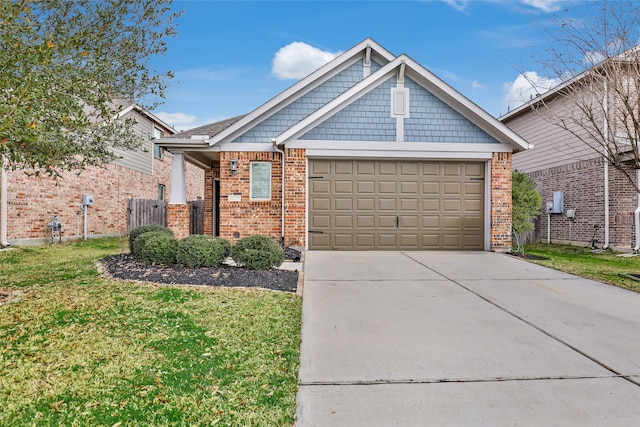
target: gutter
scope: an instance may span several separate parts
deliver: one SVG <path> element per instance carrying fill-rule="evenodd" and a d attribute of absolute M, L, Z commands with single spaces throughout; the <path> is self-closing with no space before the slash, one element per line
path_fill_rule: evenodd
<path fill-rule="evenodd" d="M 7 241 L 7 217 L 8 213 L 7 186 L 8 188 L 7 179 L 7 175 L 5 169 L 2 167 L 0 167 L 0 248 L 10 247 L 10 245 Z"/>
<path fill-rule="evenodd" d="M 640 192 L 638 192 L 638 205 L 635 211 L 635 247 L 632 249 L 637 252 L 640 248 Z M 636 186 L 640 185 L 640 169 L 636 169 Z"/>
<path fill-rule="evenodd" d="M 285 237 L 285 151 L 277 147 L 277 141 L 274 137 L 271 140 L 273 147 L 275 151 L 281 154 L 281 165 L 282 169 L 281 174 L 281 231 L 280 244 L 284 247 Z"/>

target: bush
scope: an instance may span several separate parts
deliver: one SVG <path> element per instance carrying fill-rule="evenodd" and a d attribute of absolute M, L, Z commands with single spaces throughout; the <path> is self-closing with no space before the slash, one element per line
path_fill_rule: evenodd
<path fill-rule="evenodd" d="M 235 261 L 249 269 L 256 270 L 264 270 L 269 269 L 275 266 L 279 266 L 284 260 L 284 253 L 282 249 L 272 238 L 262 235 L 255 235 L 240 239 L 232 249 L 232 256 Z"/>
<path fill-rule="evenodd" d="M 192 235 L 179 242 L 176 257 L 177 262 L 191 268 L 206 267 L 214 267 L 219 266 L 222 262 L 229 254 L 231 246 L 230 242 L 224 239 L 216 237 L 201 235 Z"/>
<path fill-rule="evenodd" d="M 136 246 L 141 240 L 145 243 L 140 247 L 135 248 L 139 251 L 138 258 L 147 264 L 174 264 L 176 261 L 176 255 L 178 247 L 178 242 L 173 236 L 163 232 L 159 232 L 149 232 L 139 236 L 134 243 Z"/>
<path fill-rule="evenodd" d="M 167 233 L 173 237 L 174 236 L 173 231 L 166 227 L 156 224 L 149 224 L 136 227 L 130 231 L 129 236 L 129 245 L 130 251 L 132 255 L 136 255 L 134 242 L 139 236 L 145 233 L 158 231 Z"/>

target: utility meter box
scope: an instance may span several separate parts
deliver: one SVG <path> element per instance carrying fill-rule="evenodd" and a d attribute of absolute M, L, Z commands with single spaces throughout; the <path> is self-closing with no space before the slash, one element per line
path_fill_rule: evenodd
<path fill-rule="evenodd" d="M 86 194 L 82 196 L 82 202 L 83 206 L 92 206 L 94 202 L 94 199 L 92 195 L 88 195 Z"/>
<path fill-rule="evenodd" d="M 554 214 L 562 214 L 564 211 L 564 193 L 561 191 L 557 191 L 553 193 L 553 202 L 547 202 L 547 212 Z M 550 210 L 549 207 L 549 203 L 552 203 Z"/>

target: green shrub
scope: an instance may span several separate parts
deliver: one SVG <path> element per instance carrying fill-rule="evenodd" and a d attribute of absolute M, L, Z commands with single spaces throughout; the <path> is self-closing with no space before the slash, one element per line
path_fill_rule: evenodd
<path fill-rule="evenodd" d="M 154 236 L 161 235 L 166 235 L 172 237 L 172 235 L 164 231 L 158 230 L 153 231 L 149 231 L 144 233 L 138 234 L 132 242 L 132 246 L 130 247 L 131 253 L 139 259 L 142 249 L 145 245 L 148 239 Z"/>
<path fill-rule="evenodd" d="M 139 251 L 139 259 L 147 264 L 174 264 L 176 261 L 176 255 L 178 247 L 178 242 L 173 236 L 163 232 L 159 232 L 154 232 L 145 233 L 137 238 L 133 245 L 137 245 L 140 240 L 145 241 L 142 246 L 137 248 Z"/>
<path fill-rule="evenodd" d="M 262 235 L 255 235 L 240 239 L 232 249 L 232 256 L 235 261 L 249 269 L 256 270 L 264 270 L 269 269 L 275 266 L 279 266 L 284 260 L 284 253 L 282 249 L 272 238 Z"/>
<path fill-rule="evenodd" d="M 192 235 L 179 242 L 176 257 L 177 262 L 191 268 L 206 267 L 214 267 L 219 266 L 222 262 L 229 254 L 231 245 L 227 240 L 217 237 L 201 235 Z"/>
<path fill-rule="evenodd" d="M 129 245 L 130 251 L 132 255 L 137 255 L 135 251 L 135 247 L 134 243 L 137 238 L 141 235 L 148 232 L 157 231 L 164 232 L 171 235 L 172 237 L 174 236 L 173 231 L 166 227 L 156 224 L 149 224 L 136 227 L 130 231 L 129 236 Z"/>

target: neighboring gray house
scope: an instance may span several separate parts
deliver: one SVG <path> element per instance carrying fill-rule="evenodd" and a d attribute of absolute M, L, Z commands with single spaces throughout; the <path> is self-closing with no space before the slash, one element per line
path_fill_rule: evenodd
<path fill-rule="evenodd" d="M 632 101 L 631 109 L 637 108 L 637 91 L 623 92 L 629 88 L 628 82 L 618 76 L 615 83 L 609 83 L 605 62 L 541 95 L 498 119 L 531 144 L 534 148 L 514 155 L 513 169 L 526 173 L 534 179 L 543 200 L 543 214 L 540 219 L 538 231 L 542 241 L 588 245 L 636 250 L 640 249 L 640 200 L 636 188 L 638 173 L 629 154 L 632 147 L 623 136 L 628 132 L 631 136 L 636 130 L 624 128 L 626 112 L 619 97 L 625 96 Z M 557 203 L 562 195 L 563 204 L 553 206 L 554 213 L 548 213 L 546 204 L 554 201 L 554 192 Z M 608 154 L 605 144 L 591 135 L 607 135 Z M 560 118 L 564 118 L 566 129 L 558 125 Z M 612 166 L 614 157 L 620 168 Z M 583 111 L 591 111 L 593 115 L 585 115 Z M 586 102 L 578 108 L 577 102 Z"/>
<path fill-rule="evenodd" d="M 310 249 L 351 250 L 469 249 L 506 251 L 511 246 L 511 153 L 528 149 L 525 141 L 407 55 L 395 56 L 371 39 L 366 39 L 248 114 L 188 131 L 159 141 L 160 145 L 174 153 L 174 171 L 182 171 L 185 160 L 205 169 L 205 233 L 235 239 L 253 234 L 266 234 L 280 239 L 285 245 L 299 245 Z M 173 191 L 169 206 L 169 224 L 179 237 L 185 235 L 185 198 L 176 189 L 183 185 L 183 177 L 178 173 L 172 176 Z"/>

